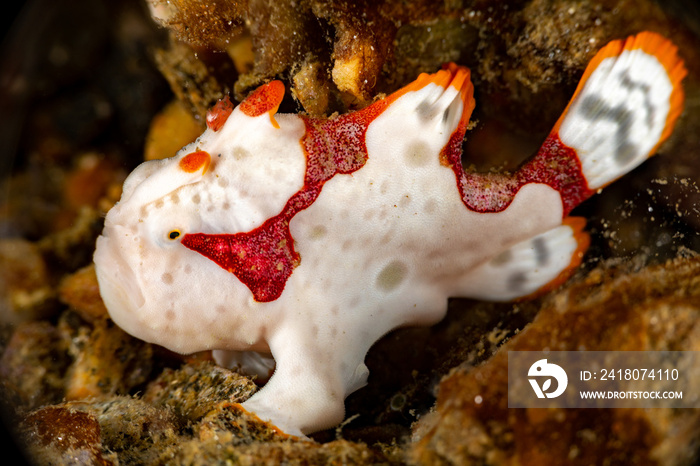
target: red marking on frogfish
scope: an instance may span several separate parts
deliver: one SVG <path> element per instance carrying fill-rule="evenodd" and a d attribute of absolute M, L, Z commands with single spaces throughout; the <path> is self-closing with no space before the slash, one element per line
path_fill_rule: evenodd
<path fill-rule="evenodd" d="M 524 163 L 515 174 L 468 173 L 464 171 L 461 161 L 461 146 L 467 122 L 462 122 L 452 135 L 450 140 L 441 153 L 441 163 L 452 168 L 455 173 L 457 183 L 463 202 L 468 209 L 482 213 L 494 213 L 503 211 L 511 204 L 515 196 L 524 185 L 531 183 L 540 183 L 548 185 L 560 193 L 563 205 L 563 217 L 567 216 L 573 208 L 595 193 L 588 188 L 579 159 L 574 149 L 563 144 L 556 132 L 551 133 L 541 146 L 536 155 Z"/>
<path fill-rule="evenodd" d="M 290 220 L 299 212 L 307 208 L 316 200 L 325 182 L 337 174 L 348 174 L 360 169 L 368 158 L 365 137 L 369 125 L 389 104 L 392 100 L 384 99 L 360 111 L 328 120 L 303 117 L 307 131 L 300 141 L 307 158 L 304 186 L 290 198 L 281 212 L 250 232 L 213 235 L 199 233 L 183 235 L 182 244 L 212 260 L 233 274 L 250 289 L 257 302 L 272 302 L 280 296 L 291 273 L 300 262 L 300 257 L 295 250 L 289 227 Z"/>
<path fill-rule="evenodd" d="M 282 294 L 285 283 L 294 267 L 299 264 L 299 256 L 294 250 L 287 220 L 278 216 L 267 221 L 259 227 L 247 233 L 211 235 L 200 233 L 185 235 L 182 241 L 183 245 L 204 255 L 233 274 L 251 290 L 256 301 L 263 302 L 273 301 Z"/>
<path fill-rule="evenodd" d="M 211 156 L 205 151 L 197 151 L 188 154 L 181 159 L 179 163 L 179 168 L 188 173 L 193 173 L 201 169 L 204 174 L 207 170 L 211 160 Z"/>
<path fill-rule="evenodd" d="M 217 102 L 206 114 L 206 121 L 207 127 L 216 132 L 221 129 L 232 112 L 234 107 L 228 96 L 226 96 Z"/>

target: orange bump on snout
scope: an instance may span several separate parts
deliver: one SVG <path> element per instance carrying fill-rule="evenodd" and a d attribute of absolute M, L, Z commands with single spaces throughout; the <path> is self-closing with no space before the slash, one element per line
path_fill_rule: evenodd
<path fill-rule="evenodd" d="M 197 151 L 189 154 L 185 156 L 180 160 L 179 165 L 180 169 L 188 173 L 193 173 L 201 169 L 202 169 L 202 174 L 206 173 L 206 172 L 211 161 L 211 155 L 205 151 Z"/>

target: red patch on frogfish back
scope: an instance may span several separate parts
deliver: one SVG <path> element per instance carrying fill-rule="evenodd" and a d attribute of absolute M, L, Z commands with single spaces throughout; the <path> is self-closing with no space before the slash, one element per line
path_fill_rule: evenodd
<path fill-rule="evenodd" d="M 307 159 L 304 186 L 289 199 L 281 212 L 250 232 L 214 235 L 199 233 L 183 235 L 182 244 L 210 259 L 233 274 L 250 289 L 257 302 L 272 302 L 280 296 L 291 273 L 300 262 L 300 258 L 295 249 L 288 224 L 296 214 L 310 206 L 318 197 L 325 182 L 337 174 L 349 174 L 361 168 L 368 158 L 365 137 L 370 123 L 389 105 L 390 100 L 386 99 L 357 112 L 326 120 L 302 117 L 307 131 L 300 141 Z"/>
<path fill-rule="evenodd" d="M 234 107 L 229 97 L 227 96 L 217 102 L 206 114 L 206 126 L 215 132 L 221 129 L 234 109 Z"/>
<path fill-rule="evenodd" d="M 461 161 L 462 151 L 461 146 L 467 124 L 463 122 L 455 131 L 440 155 L 443 164 L 452 168 L 455 173 L 458 188 L 464 204 L 470 210 L 481 213 L 496 213 L 505 210 L 512 202 L 515 196 L 524 185 L 532 183 L 546 184 L 560 193 L 563 205 L 563 217 L 567 216 L 573 208 L 595 193 L 588 187 L 579 159 L 574 149 L 562 143 L 557 133 L 551 133 L 542 145 L 535 156 L 529 159 L 514 174 L 468 173 L 464 171 Z"/>
<path fill-rule="evenodd" d="M 201 169 L 205 174 L 211 161 L 211 156 L 205 151 L 195 151 L 184 156 L 179 162 L 179 168 L 188 173 L 193 173 Z"/>

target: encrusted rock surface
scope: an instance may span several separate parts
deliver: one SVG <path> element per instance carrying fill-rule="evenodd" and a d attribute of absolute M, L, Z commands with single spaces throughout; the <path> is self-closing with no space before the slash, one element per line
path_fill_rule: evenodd
<path fill-rule="evenodd" d="M 534 321 L 499 349 L 497 353 L 479 367 L 456 367 L 439 385 L 436 410 L 415 424 L 414 431 L 419 440 L 412 446 L 413 460 L 423 464 L 558 464 L 693 464 L 698 454 L 692 447 L 700 441 L 700 417 L 696 409 L 508 409 L 508 351 L 576 351 L 584 349 L 590 351 L 697 351 L 700 347 L 700 258 L 693 256 L 635 272 L 601 268 L 593 271 L 585 278 L 545 300 Z"/>

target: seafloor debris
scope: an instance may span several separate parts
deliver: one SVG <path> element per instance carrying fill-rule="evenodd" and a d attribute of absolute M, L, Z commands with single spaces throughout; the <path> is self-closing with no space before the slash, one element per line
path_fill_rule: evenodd
<path fill-rule="evenodd" d="M 454 61 L 471 66 L 479 95 L 477 100 L 484 113 L 517 120 L 523 130 L 547 131 L 567 101 L 582 69 L 598 48 L 612 39 L 647 29 L 655 30 L 682 44 L 693 39 L 675 28 L 673 19 L 652 1 L 557 2 L 548 0 L 493 2 L 487 1 L 434 3 L 427 0 L 407 3 L 395 1 L 327 2 L 311 0 L 290 3 L 255 0 L 240 3 L 148 0 L 157 21 L 171 31 L 170 45 L 158 52 L 160 68 L 178 94 L 201 116 L 214 100 L 233 90 L 236 99 L 240 100 L 255 87 L 274 78 L 283 78 L 288 82 L 302 109 L 315 116 L 367 105 L 378 92 L 389 92 L 413 80 L 418 73 L 437 69 L 445 62 Z M 250 69 L 233 63 L 249 63 L 251 53 L 255 58 Z"/>
<path fill-rule="evenodd" d="M 508 378 L 508 351 L 541 351 L 544 347 L 554 351 L 576 351 L 584 348 L 590 351 L 697 351 L 700 345 L 700 259 L 693 253 L 691 258 L 681 258 L 634 273 L 629 273 L 629 267 L 596 269 L 585 278 L 546 300 L 534 321 L 505 345 L 483 365 L 475 368 L 457 368 L 440 383 L 436 411 L 419 421 L 413 429 L 418 440 L 411 448 L 414 460 L 422 465 L 443 461 L 454 464 L 568 464 L 690 464 L 698 457 L 694 446 L 700 439 L 700 417 L 696 409 L 509 409 L 507 400 Z"/>

